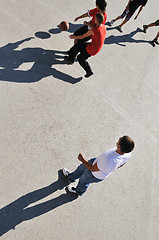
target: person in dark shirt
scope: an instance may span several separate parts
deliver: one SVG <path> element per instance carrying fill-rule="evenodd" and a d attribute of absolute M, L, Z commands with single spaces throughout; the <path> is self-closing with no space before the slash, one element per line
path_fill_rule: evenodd
<path fill-rule="evenodd" d="M 122 26 L 128 21 L 129 21 L 132 16 L 139 7 L 139 10 L 137 14 L 134 19 L 136 20 L 138 16 L 142 10 L 143 8 L 146 4 L 148 0 L 129 0 L 129 1 L 123 13 L 119 16 L 112 20 L 109 24 L 111 27 L 112 25 L 112 24 L 116 21 L 120 19 L 123 19 L 125 17 L 124 21 L 118 26 L 117 25 L 117 29 L 121 32 L 122 32 Z"/>

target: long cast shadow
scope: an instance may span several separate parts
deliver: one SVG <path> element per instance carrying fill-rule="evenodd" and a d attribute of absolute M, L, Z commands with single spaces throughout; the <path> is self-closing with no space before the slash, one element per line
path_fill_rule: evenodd
<path fill-rule="evenodd" d="M 14 43 L 10 43 L 0 48 L 0 81 L 6 81 L 23 83 L 27 83 L 36 82 L 48 76 L 52 76 L 60 80 L 74 84 L 82 80 L 82 77 L 76 78 L 64 73 L 57 70 L 52 66 L 56 65 L 61 64 L 66 64 L 64 57 L 65 51 L 50 50 L 46 50 L 41 48 L 25 48 L 21 50 L 17 50 L 20 44 L 30 40 L 33 38 L 28 38 Z M 33 64 L 31 68 L 27 70 L 22 70 L 18 69 L 23 63 L 29 63 Z"/>
<path fill-rule="evenodd" d="M 128 34 L 117 36 L 112 35 L 110 36 L 105 39 L 105 44 L 116 44 L 124 47 L 127 45 L 123 43 L 127 43 L 125 42 L 129 43 L 150 43 L 149 41 L 143 40 L 137 40 L 133 38 L 135 34 L 139 33 L 137 32 L 141 32 L 143 31 L 139 28 L 137 28 L 137 29 Z M 116 28 L 117 27 L 113 27 L 111 28 L 107 28 L 107 31 L 111 30 Z"/>
<path fill-rule="evenodd" d="M 0 236 L 4 235 L 6 233 L 10 230 L 15 228 L 16 226 L 25 221 L 27 221 L 34 218 L 46 213 L 62 205 L 77 199 L 77 196 L 68 192 L 50 200 L 36 205 L 32 207 L 26 207 L 32 203 L 34 203 L 39 200 L 44 198 L 58 190 L 63 188 L 68 185 L 68 183 L 66 179 L 63 175 L 61 170 L 59 170 L 58 173 L 58 180 L 48 186 L 29 193 L 19 198 L 13 202 L 1 209 L 0 210 Z"/>

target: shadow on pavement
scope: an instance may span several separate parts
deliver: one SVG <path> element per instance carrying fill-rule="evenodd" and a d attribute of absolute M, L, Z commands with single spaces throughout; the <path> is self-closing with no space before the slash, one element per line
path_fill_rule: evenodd
<path fill-rule="evenodd" d="M 68 192 L 50 200 L 36 205 L 32 207 L 27 206 L 39 200 L 44 198 L 58 190 L 62 189 L 68 185 L 68 183 L 66 179 L 63 175 L 61 170 L 59 170 L 58 173 L 58 180 L 48 186 L 29 193 L 19 198 L 13 202 L 1 209 L 0 210 L 0 236 L 1 236 L 6 233 L 10 230 L 15 228 L 16 226 L 25 221 L 27 221 L 34 218 L 44 214 L 58 207 L 74 200 L 78 198 L 77 197 L 76 195 Z"/>
<path fill-rule="evenodd" d="M 25 48 L 21 50 L 17 50 L 20 44 L 25 43 L 23 42 L 29 41 L 34 38 L 28 38 L 14 43 L 10 43 L 0 48 L 0 81 L 6 81 L 24 83 L 29 83 L 36 82 L 48 76 L 52 76 L 60 80 L 74 84 L 82 80 L 82 77 L 78 78 L 74 78 L 69 75 L 59 71 L 54 68 L 53 65 L 61 64 L 67 64 L 64 59 L 64 51 L 51 50 L 47 50 L 40 48 Z M 29 63 L 33 66 L 27 70 L 22 70 L 18 69 L 23 63 Z"/>
<path fill-rule="evenodd" d="M 132 37 L 139 32 L 141 32 L 143 31 L 139 28 L 137 28 L 137 29 L 128 34 L 117 36 L 112 35 L 106 38 L 104 43 L 107 44 L 116 44 L 124 47 L 127 45 L 125 44 L 123 43 L 149 43 L 150 45 L 150 42 L 145 40 L 136 40 Z M 116 28 L 117 27 L 113 27 L 111 28 L 107 28 L 107 31 L 111 30 Z"/>

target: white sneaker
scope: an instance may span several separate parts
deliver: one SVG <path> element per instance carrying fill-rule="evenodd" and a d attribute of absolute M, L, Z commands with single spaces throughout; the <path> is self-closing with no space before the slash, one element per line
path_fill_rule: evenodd
<path fill-rule="evenodd" d="M 76 189 L 76 188 L 72 186 L 68 186 L 68 191 L 73 193 L 76 194 L 77 194 Z"/>
<path fill-rule="evenodd" d="M 67 177 L 70 172 L 68 172 L 70 171 L 65 168 L 62 169 L 63 175 Z"/>

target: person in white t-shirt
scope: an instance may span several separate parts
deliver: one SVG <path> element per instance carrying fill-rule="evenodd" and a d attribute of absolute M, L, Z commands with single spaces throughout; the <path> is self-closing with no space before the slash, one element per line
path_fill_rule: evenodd
<path fill-rule="evenodd" d="M 84 193 L 87 189 L 90 183 L 96 183 L 101 181 L 108 177 L 112 172 L 121 167 L 129 160 L 131 156 L 131 152 L 134 148 L 134 141 L 128 136 L 124 136 L 120 138 L 116 144 L 116 148 L 111 149 L 100 155 L 96 158 L 90 159 L 88 162 L 81 153 L 78 156 L 78 158 L 82 163 L 75 171 L 71 173 L 65 168 L 62 169 L 63 173 L 67 178 L 69 183 L 75 182 L 76 179 L 79 179 L 77 186 L 78 187 L 68 186 L 69 191 L 78 195 L 83 195 Z"/>

